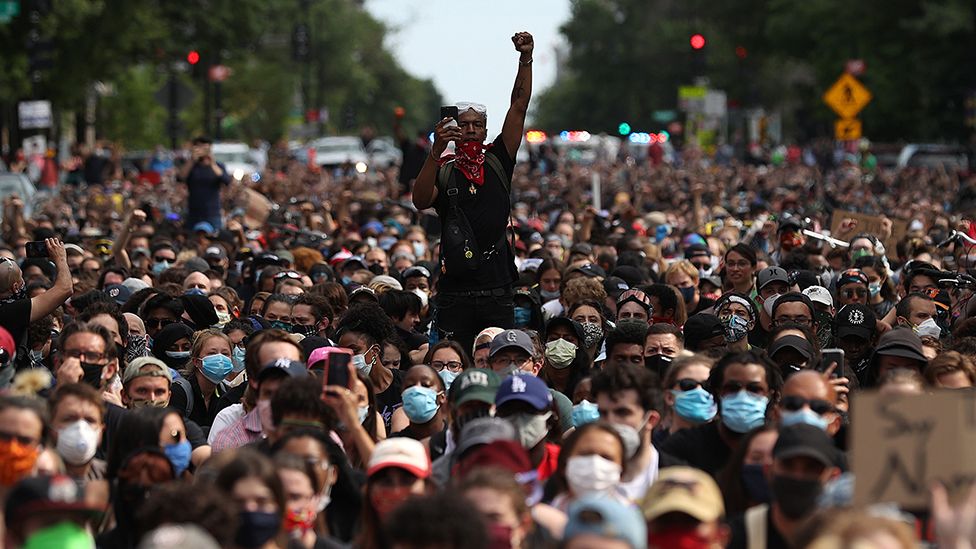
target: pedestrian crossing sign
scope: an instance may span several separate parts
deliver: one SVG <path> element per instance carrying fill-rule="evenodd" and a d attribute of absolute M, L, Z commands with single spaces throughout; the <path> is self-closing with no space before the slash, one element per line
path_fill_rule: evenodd
<path fill-rule="evenodd" d="M 826 92 L 823 97 L 824 102 L 843 119 L 853 119 L 872 99 L 871 93 L 863 84 L 850 74 L 844 72 Z"/>

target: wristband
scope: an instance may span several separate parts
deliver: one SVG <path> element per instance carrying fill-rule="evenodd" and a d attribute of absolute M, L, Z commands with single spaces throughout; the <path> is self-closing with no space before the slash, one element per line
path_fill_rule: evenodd
<path fill-rule="evenodd" d="M 533 63 L 533 59 L 531 58 L 526 62 L 522 62 L 524 61 L 519 60 L 519 65 L 522 66 L 528 66 L 532 64 Z"/>

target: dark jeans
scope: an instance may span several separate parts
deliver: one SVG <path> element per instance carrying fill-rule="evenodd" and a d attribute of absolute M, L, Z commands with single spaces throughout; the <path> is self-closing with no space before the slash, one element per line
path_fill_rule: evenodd
<path fill-rule="evenodd" d="M 467 353 L 471 353 L 475 337 L 482 330 L 489 327 L 496 327 L 507 329 L 514 327 L 514 301 L 511 287 L 490 290 L 467 292 L 442 292 L 437 294 L 435 301 L 437 316 L 437 328 L 444 334 L 444 338 L 457 341 Z"/>

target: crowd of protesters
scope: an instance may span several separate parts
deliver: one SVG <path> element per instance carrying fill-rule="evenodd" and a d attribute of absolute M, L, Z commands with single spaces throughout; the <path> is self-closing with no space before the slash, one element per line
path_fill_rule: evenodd
<path fill-rule="evenodd" d="M 933 487 L 930 512 L 853 507 L 849 402 L 862 390 L 907 396 L 976 385 L 976 322 L 971 304 L 976 256 L 966 239 L 976 236 L 965 202 L 976 182 L 964 171 L 878 168 L 865 150 L 790 149 L 776 162 L 681 147 L 673 154 L 615 155 L 584 165 L 552 147 L 533 148 L 528 162 L 516 162 L 531 87 L 532 37 L 522 32 L 512 38 L 520 57 L 510 110 L 500 137 L 486 147 L 486 109 L 470 102 L 436 124 L 434 143 L 403 139 L 404 167 L 360 174 L 352 166 L 323 170 L 272 146 L 265 170 L 242 181 L 214 160 L 205 137 L 172 155 L 160 150 L 145 174 L 114 167 L 110 155 L 79 157 L 72 176 L 28 206 L 19 196 L 4 201 L 0 271 L 0 473 L 5 547 L 476 548 L 749 548 L 973 546 L 974 497 L 950 506 L 944 487 Z M 882 216 L 880 231 L 866 233 L 849 218 L 827 239 L 834 209 Z M 604 211 L 590 207 L 593 173 L 599 175 Z M 263 210 L 247 197 L 260 193 L 275 206 Z M 905 235 L 892 235 L 895 221 L 905 221 Z"/>

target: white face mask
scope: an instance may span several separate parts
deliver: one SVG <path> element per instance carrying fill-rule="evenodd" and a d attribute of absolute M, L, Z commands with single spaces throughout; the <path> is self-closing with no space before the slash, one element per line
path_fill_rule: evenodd
<path fill-rule="evenodd" d="M 421 309 L 428 307 L 428 295 L 421 289 L 418 288 L 411 291 L 420 298 L 422 305 Z"/>
<path fill-rule="evenodd" d="M 919 337 L 928 337 L 941 338 L 941 329 L 938 325 L 935 319 L 930 317 L 915 327 L 915 331 Z"/>
<path fill-rule="evenodd" d="M 86 421 L 79 420 L 58 431 L 58 439 L 56 447 L 57 452 L 67 464 L 78 466 L 86 464 L 91 461 L 96 452 L 102 431 L 93 427 Z"/>
<path fill-rule="evenodd" d="M 619 485 L 622 471 L 621 466 L 597 454 L 582 456 L 576 456 L 568 458 L 565 474 L 570 488 L 576 497 L 580 497 L 593 494 L 610 492 Z"/>

